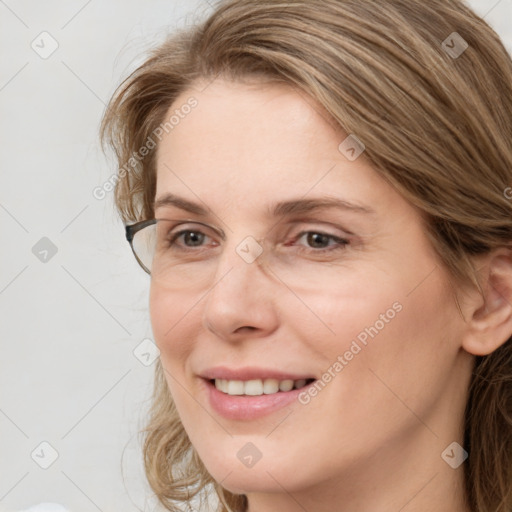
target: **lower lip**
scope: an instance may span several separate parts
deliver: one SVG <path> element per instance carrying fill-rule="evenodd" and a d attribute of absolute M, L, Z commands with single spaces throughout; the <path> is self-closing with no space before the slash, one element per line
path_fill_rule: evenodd
<path fill-rule="evenodd" d="M 301 388 L 285 392 L 281 391 L 273 394 L 255 396 L 239 395 L 229 395 L 218 390 L 209 380 L 203 379 L 207 387 L 210 403 L 213 409 L 219 414 L 227 419 L 238 420 L 253 420 L 269 414 L 285 407 L 294 401 L 298 400 L 298 396 L 310 386 L 308 385 Z"/>

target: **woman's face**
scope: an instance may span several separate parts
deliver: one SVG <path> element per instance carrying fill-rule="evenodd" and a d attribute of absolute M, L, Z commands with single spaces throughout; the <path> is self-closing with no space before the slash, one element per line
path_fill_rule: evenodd
<path fill-rule="evenodd" d="M 459 440 L 471 359 L 459 346 L 464 324 L 457 310 L 447 275 L 429 244 L 419 213 L 373 170 L 360 146 L 327 121 L 328 117 L 312 100 L 284 85 L 246 85 L 219 80 L 183 92 L 168 112 L 177 116 L 159 145 L 155 217 L 182 222 L 172 232 L 189 229 L 169 247 L 166 280 L 152 279 L 150 299 L 151 322 L 169 387 L 186 432 L 209 472 L 226 488 L 237 493 L 297 493 L 346 482 L 356 488 L 364 482 L 409 481 L 416 491 L 438 472 L 453 471 L 440 455 L 449 444 Z M 187 211 L 171 200 L 170 194 L 197 205 L 196 211 Z M 309 209 L 312 201 L 338 200 L 340 204 Z M 292 380 L 303 388 L 289 391 L 286 381 L 277 392 L 277 381 Z M 215 378 L 254 383 L 219 382 L 220 391 L 209 381 Z"/>

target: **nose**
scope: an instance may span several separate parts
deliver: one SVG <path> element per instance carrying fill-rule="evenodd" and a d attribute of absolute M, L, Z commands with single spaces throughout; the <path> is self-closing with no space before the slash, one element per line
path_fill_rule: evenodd
<path fill-rule="evenodd" d="M 229 341 L 236 341 L 249 337 L 261 337 L 268 336 L 278 328 L 278 322 L 277 294 L 280 292 L 266 270 L 262 253 L 256 260 L 249 262 L 238 254 L 235 246 L 226 246 L 218 261 L 215 278 L 203 304 L 203 326 L 217 336 Z"/>

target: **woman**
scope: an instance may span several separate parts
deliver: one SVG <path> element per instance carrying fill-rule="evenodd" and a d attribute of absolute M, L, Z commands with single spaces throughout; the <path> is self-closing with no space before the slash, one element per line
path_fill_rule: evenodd
<path fill-rule="evenodd" d="M 494 31 L 459 0 L 431 0 L 300 0 L 284 3 L 267 0 L 230 0 L 222 2 L 204 23 L 171 36 L 120 87 L 108 107 L 102 126 L 102 138 L 115 149 L 120 167 L 115 200 L 137 260 L 151 276 L 150 315 L 160 359 L 157 366 L 154 399 L 144 445 L 146 474 L 155 494 L 169 511 L 215 491 L 220 511 L 330 511 L 337 510 L 506 512 L 512 510 L 512 221 L 508 188 L 512 183 L 512 61 Z"/>

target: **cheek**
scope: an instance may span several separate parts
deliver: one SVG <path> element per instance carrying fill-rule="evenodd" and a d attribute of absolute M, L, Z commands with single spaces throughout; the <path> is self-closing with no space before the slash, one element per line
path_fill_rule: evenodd
<path fill-rule="evenodd" d="M 193 314 L 197 314 L 197 306 L 193 307 L 197 301 L 197 297 L 187 300 L 186 295 L 181 292 L 178 296 L 152 283 L 150 290 L 150 299 L 149 303 L 151 323 L 155 341 L 160 351 L 160 359 L 167 384 L 171 395 L 184 426 L 188 433 L 191 426 L 187 419 L 194 418 L 203 414 L 205 412 L 198 409 L 194 401 L 190 397 L 187 369 L 187 363 L 194 348 L 194 340 L 197 336 L 201 323 L 198 317 L 193 318 Z"/>
<path fill-rule="evenodd" d="M 350 277 L 340 280 L 340 286 L 326 293 L 322 289 L 314 293 L 301 294 L 301 302 L 293 301 L 282 304 L 286 311 L 285 321 L 288 327 L 297 326 L 297 339 L 323 347 L 326 354 L 337 354 L 349 349 L 352 342 L 356 340 L 363 347 L 369 345 L 369 340 L 378 338 L 389 329 L 389 325 L 400 321 L 399 317 L 403 315 L 405 296 L 398 283 L 389 282 L 376 275 L 371 276 L 353 273 Z"/>
<path fill-rule="evenodd" d="M 303 341 L 304 347 L 308 345 L 312 361 L 320 361 L 317 355 L 322 355 L 324 378 L 337 382 L 332 386 L 341 401 L 356 396 L 367 404 L 373 404 L 376 410 L 382 409 L 383 400 L 398 392 L 401 399 L 422 410 L 432 405 L 429 401 L 435 394 L 441 394 L 448 381 L 459 350 L 460 326 L 453 297 L 447 285 L 446 276 L 439 270 L 412 291 L 411 280 L 384 281 L 384 279 L 356 279 L 345 282 L 343 288 L 327 297 L 320 292 L 303 298 L 310 311 L 300 311 L 290 305 L 284 321 L 295 330 L 294 337 Z"/>
<path fill-rule="evenodd" d="M 161 353 L 161 359 L 166 368 L 176 369 L 180 363 L 184 361 L 193 348 L 192 337 L 195 333 L 191 332 L 191 325 L 198 331 L 201 324 L 196 316 L 195 322 L 190 321 L 197 310 L 197 297 L 192 297 L 188 299 L 185 293 L 173 294 L 152 282 L 150 290 L 149 308 L 152 328 L 156 343 Z"/>

